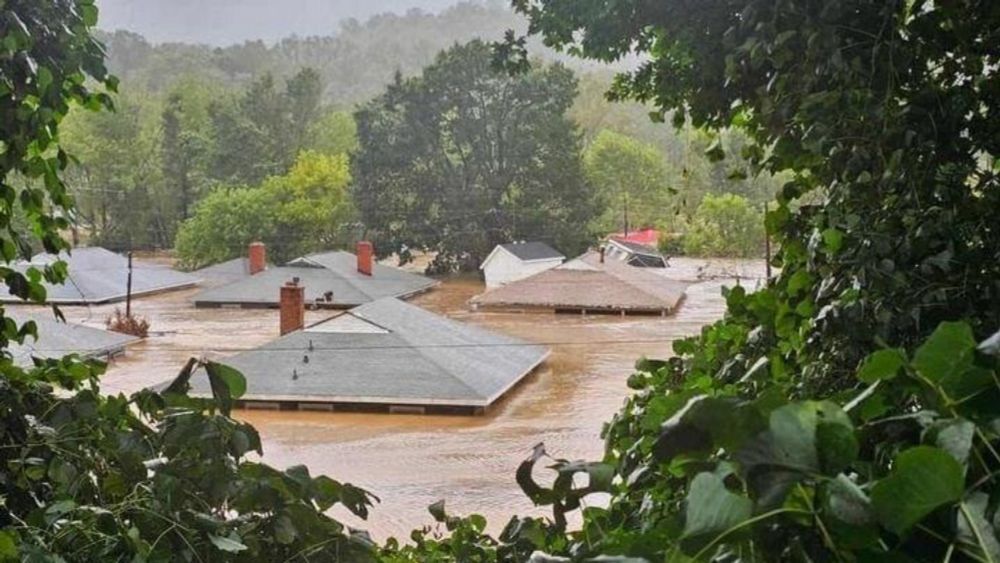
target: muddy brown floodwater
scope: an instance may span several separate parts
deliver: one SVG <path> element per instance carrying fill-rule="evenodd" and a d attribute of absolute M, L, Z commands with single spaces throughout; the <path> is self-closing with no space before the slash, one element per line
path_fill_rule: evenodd
<path fill-rule="evenodd" d="M 451 511 L 462 514 L 476 512 L 486 516 L 495 532 L 514 514 L 544 514 L 523 496 L 513 478 L 516 467 L 536 443 L 544 442 L 548 451 L 557 457 L 599 459 L 602 454 L 601 427 L 622 404 L 627 393 L 626 380 L 639 356 L 668 357 L 672 340 L 697 333 L 702 326 L 721 317 L 724 307 L 719 288 L 735 284 L 737 274 L 750 286 L 762 275 L 762 266 L 746 262 L 674 258 L 667 273 L 670 278 L 694 280 L 707 274 L 714 278 L 693 283 L 678 313 L 669 318 L 469 312 L 465 301 L 483 289 L 479 281 L 447 280 L 436 290 L 415 299 L 414 303 L 450 317 L 551 346 L 552 354 L 546 364 L 483 417 L 272 411 L 241 411 L 235 415 L 253 423 L 262 435 L 265 461 L 281 468 L 304 463 L 313 472 L 363 486 L 382 499 L 366 522 L 350 522 L 370 531 L 377 540 L 392 536 L 407 538 L 410 530 L 431 522 L 425 507 L 443 498 Z M 277 338 L 277 310 L 194 309 L 190 301 L 196 289 L 139 299 L 132 304 L 135 312 L 150 318 L 153 334 L 111 365 L 102 385 L 107 392 L 129 392 L 172 378 L 188 357 L 203 355 L 216 360 Z M 63 308 L 68 320 L 99 327 L 115 306 Z M 327 317 L 329 312 L 308 312 L 307 323 Z"/>

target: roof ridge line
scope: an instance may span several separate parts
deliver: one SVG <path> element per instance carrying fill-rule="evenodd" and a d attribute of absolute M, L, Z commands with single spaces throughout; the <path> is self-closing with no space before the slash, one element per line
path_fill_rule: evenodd
<path fill-rule="evenodd" d="M 433 356 L 429 355 L 425 352 L 426 346 L 422 346 L 408 338 L 404 332 L 395 331 L 382 327 L 398 337 L 409 345 L 419 355 L 431 363 L 439 368 L 451 378 L 456 381 L 462 386 L 472 392 L 474 396 L 486 399 L 481 393 L 470 385 L 460 377 L 456 376 L 451 370 L 435 360 Z M 455 322 L 448 318 L 407 303 L 395 297 L 390 297 L 403 305 L 412 307 L 422 312 L 432 316 L 439 317 L 450 322 Z M 363 319 L 369 322 L 368 319 Z"/>

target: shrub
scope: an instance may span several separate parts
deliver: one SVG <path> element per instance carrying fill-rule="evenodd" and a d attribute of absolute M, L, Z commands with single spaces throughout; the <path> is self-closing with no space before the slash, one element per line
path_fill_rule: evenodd
<path fill-rule="evenodd" d="M 105 322 L 107 329 L 111 331 L 130 335 L 142 338 L 147 338 L 150 325 L 148 319 L 134 315 L 127 315 L 120 310 L 116 308 L 113 314 L 108 316 Z"/>

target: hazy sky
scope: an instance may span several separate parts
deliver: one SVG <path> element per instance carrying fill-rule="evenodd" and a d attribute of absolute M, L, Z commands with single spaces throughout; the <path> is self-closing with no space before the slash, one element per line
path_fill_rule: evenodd
<path fill-rule="evenodd" d="M 97 0 L 101 12 L 100 27 L 105 30 L 126 29 L 138 32 L 154 42 L 176 41 L 205 43 L 221 45 L 252 39 L 276 40 L 289 35 L 328 35 L 338 30 L 338 22 L 349 17 L 363 20 L 372 15 L 384 12 L 405 13 L 408 9 L 419 8 L 433 13 L 454 4 L 457 0 Z"/>

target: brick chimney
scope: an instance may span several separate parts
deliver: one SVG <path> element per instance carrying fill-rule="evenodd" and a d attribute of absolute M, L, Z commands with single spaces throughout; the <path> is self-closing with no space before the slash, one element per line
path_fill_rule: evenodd
<path fill-rule="evenodd" d="M 280 288 L 280 334 L 283 335 L 303 329 L 305 320 L 304 316 L 305 294 L 305 288 L 299 284 L 298 278 L 294 278 Z"/>
<path fill-rule="evenodd" d="M 372 243 L 368 241 L 359 241 L 356 248 L 357 264 L 358 272 L 369 276 L 373 275 L 374 248 Z"/>
<path fill-rule="evenodd" d="M 248 253 L 248 259 L 249 275 L 255 275 L 266 270 L 266 248 L 263 242 L 253 242 L 249 244 Z"/>

